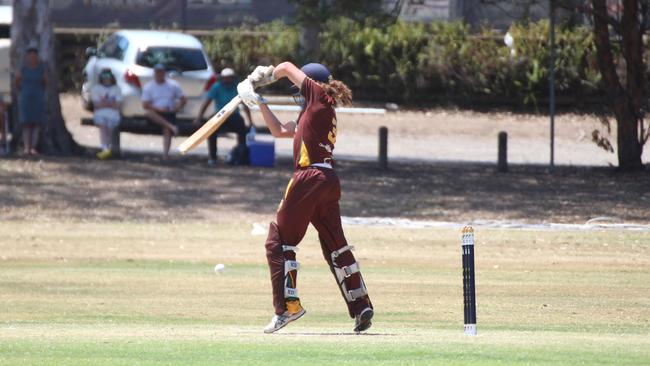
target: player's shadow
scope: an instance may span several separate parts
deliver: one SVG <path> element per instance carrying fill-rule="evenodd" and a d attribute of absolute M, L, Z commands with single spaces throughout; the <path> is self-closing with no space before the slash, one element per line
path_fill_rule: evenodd
<path fill-rule="evenodd" d="M 285 332 L 281 333 L 275 333 L 275 335 L 296 336 L 358 336 L 362 337 L 369 336 L 397 336 L 397 334 L 389 333 L 366 333 L 344 332 Z"/>

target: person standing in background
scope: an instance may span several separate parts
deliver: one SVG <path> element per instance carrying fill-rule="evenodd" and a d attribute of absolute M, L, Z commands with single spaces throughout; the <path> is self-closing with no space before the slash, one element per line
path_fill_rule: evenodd
<path fill-rule="evenodd" d="M 237 89 L 236 74 L 234 70 L 230 68 L 224 68 L 220 74 L 220 80 L 211 86 L 206 95 L 205 100 L 201 107 L 198 115 L 193 124 L 198 127 L 204 123 L 203 116 L 210 103 L 214 101 L 215 113 L 220 110 L 238 94 Z M 233 132 L 237 134 L 237 144 L 240 149 L 246 146 L 246 136 L 248 129 L 243 118 L 241 116 L 237 108 L 230 116 L 219 130 L 221 132 Z M 208 138 L 209 159 L 207 165 L 212 165 L 216 164 L 217 158 L 217 131 Z M 250 111 L 248 107 L 242 105 L 250 125 L 253 125 Z"/>
<path fill-rule="evenodd" d="M 36 47 L 30 46 L 27 50 L 25 63 L 18 71 L 15 78 L 15 86 L 18 91 L 18 99 L 19 121 L 22 128 L 23 141 L 25 154 L 30 155 L 38 155 L 37 147 L 40 129 L 45 125 L 45 92 L 48 81 L 44 64 L 39 59 L 38 51 Z"/>

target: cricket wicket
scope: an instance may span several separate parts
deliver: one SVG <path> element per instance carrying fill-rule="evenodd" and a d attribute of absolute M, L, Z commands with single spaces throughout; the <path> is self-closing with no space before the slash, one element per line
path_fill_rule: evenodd
<path fill-rule="evenodd" d="M 474 232 L 472 226 L 465 226 L 462 230 L 462 238 L 461 242 L 462 254 L 463 278 L 464 319 L 464 334 L 473 336 L 477 334 L 476 319 L 476 307 L 475 284 L 474 250 Z"/>

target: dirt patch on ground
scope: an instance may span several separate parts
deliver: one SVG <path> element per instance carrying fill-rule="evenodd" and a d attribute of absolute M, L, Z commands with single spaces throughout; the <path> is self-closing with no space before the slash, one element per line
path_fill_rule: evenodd
<path fill-rule="evenodd" d="M 5 220 L 73 220 L 90 221 L 113 220 L 170 222 L 192 220 L 216 220 L 242 217 L 265 220 L 272 218 L 291 173 L 289 160 L 280 159 L 276 168 L 232 167 L 223 165 L 209 169 L 200 157 L 178 158 L 166 163 L 153 155 L 130 154 L 123 160 L 101 162 L 88 158 L 48 158 L 36 161 L 13 158 L 0 161 L 0 219 Z M 486 220 L 514 220 L 533 223 L 544 222 L 581 223 L 596 216 L 612 216 L 627 222 L 647 223 L 650 210 L 650 173 L 620 174 L 609 168 L 559 168 L 551 175 L 541 166 L 513 166 L 508 174 L 496 173 L 493 165 L 473 163 L 411 163 L 393 164 L 388 171 L 379 170 L 374 163 L 343 160 L 337 167 L 342 183 L 343 197 L 341 202 L 342 214 L 346 216 L 374 216 L 457 221 Z"/>

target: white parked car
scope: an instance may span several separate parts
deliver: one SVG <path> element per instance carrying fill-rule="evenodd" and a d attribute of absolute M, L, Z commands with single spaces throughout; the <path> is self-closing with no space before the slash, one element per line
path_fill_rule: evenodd
<path fill-rule="evenodd" d="M 10 57 L 11 39 L 4 39 L 0 38 L 0 98 L 2 98 L 2 101 L 8 104 L 12 103 L 11 102 L 11 78 L 10 61 Z"/>
<path fill-rule="evenodd" d="M 12 22 L 12 7 L 10 1 L 0 0 L 0 96 L 6 104 L 11 104 L 11 81 L 10 58 L 11 39 L 10 38 L 10 30 Z"/>
<path fill-rule="evenodd" d="M 102 69 L 111 68 L 124 99 L 121 112 L 123 120 L 130 119 L 144 119 L 144 111 L 142 107 L 141 96 L 142 87 L 153 78 L 153 66 L 158 63 L 164 64 L 168 71 L 168 77 L 178 82 L 188 100 L 184 108 L 179 112 L 178 119 L 192 120 L 197 116 L 205 93 L 216 80 L 214 71 L 200 41 L 193 36 L 174 32 L 123 30 L 112 34 L 98 49 L 90 48 L 86 51 L 89 59 L 84 69 L 84 82 L 82 88 L 82 97 L 85 108 L 91 110 L 90 91 L 93 85 L 98 83 L 98 76 Z"/>

